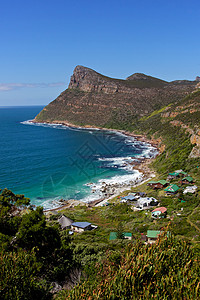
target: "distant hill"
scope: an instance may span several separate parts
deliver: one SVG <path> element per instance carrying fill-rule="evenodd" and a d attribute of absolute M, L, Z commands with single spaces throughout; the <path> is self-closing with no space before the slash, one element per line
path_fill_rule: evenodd
<path fill-rule="evenodd" d="M 136 118 L 144 116 L 165 105 L 179 101 L 195 89 L 198 81 L 181 81 L 169 82 L 140 73 L 136 73 L 124 79 L 126 80 L 110 78 L 100 74 L 93 70 L 82 66 L 77 66 L 74 70 L 68 88 L 63 92 L 53 101 L 42 110 L 38 116 L 36 116 L 35 121 L 40 122 L 64 122 L 71 123 L 75 125 L 85 125 L 105 127 L 116 127 L 117 122 L 121 128 L 126 129 L 126 124 Z"/>

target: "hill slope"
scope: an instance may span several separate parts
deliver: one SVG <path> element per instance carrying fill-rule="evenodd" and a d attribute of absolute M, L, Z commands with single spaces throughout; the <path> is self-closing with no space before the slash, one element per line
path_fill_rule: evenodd
<path fill-rule="evenodd" d="M 197 175 L 200 179 L 198 167 L 200 163 L 200 90 L 197 90 L 178 102 L 173 103 L 160 109 L 155 111 L 149 115 L 145 116 L 130 124 L 133 131 L 139 134 L 146 134 L 150 138 L 156 139 L 160 141 L 160 144 L 163 144 L 162 150 L 162 154 L 155 159 L 154 165 L 159 173 L 167 173 L 169 171 L 182 168 Z"/>
<path fill-rule="evenodd" d="M 172 102 L 178 101 L 196 88 L 197 81 L 189 81 L 167 82 L 153 77 L 138 73 L 131 75 L 125 80 L 109 78 L 98 73 L 91 69 L 81 66 L 77 66 L 74 71 L 70 81 L 68 89 L 63 92 L 57 98 L 44 108 L 40 114 L 34 120 L 38 122 L 66 122 L 78 125 L 86 125 L 106 127 L 111 126 L 114 118 L 120 123 L 133 119 L 138 116 L 142 116 L 147 114 L 164 105 L 167 105 Z"/>

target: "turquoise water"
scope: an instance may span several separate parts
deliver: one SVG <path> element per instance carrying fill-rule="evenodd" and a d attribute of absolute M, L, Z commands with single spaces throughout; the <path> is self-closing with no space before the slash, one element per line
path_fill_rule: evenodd
<path fill-rule="evenodd" d="M 91 200 L 99 197 L 98 193 L 91 193 L 91 188 L 85 184 L 92 182 L 98 185 L 101 180 L 109 183 L 126 182 L 138 177 L 137 171 L 130 170 L 130 165 L 126 164 L 138 156 L 153 156 L 156 150 L 149 145 L 135 141 L 131 138 L 113 132 L 97 130 L 72 129 L 59 125 L 31 125 L 26 121 L 32 119 L 41 111 L 43 107 L 11 107 L 9 108 L 0 108 L 0 188 L 8 188 L 17 193 L 21 193 L 30 198 L 32 203 L 38 205 L 43 205 L 46 209 L 56 205 L 56 199 L 75 199 L 85 201 Z"/>

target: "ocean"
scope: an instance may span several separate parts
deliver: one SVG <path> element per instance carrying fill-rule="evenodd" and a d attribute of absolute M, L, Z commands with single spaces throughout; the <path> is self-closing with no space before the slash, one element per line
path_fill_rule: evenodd
<path fill-rule="evenodd" d="M 31 199 L 31 203 L 35 205 L 41 205 L 46 209 L 59 206 L 59 199 L 74 199 L 86 202 L 100 198 L 101 194 L 100 190 L 103 182 L 110 184 L 126 184 L 134 181 L 142 175 L 136 170 L 132 170 L 131 163 L 138 158 L 145 157 L 153 157 L 156 153 L 156 149 L 149 144 L 137 141 L 133 138 L 117 132 L 92 129 L 70 128 L 61 125 L 33 124 L 28 121 L 32 119 L 42 110 L 43 106 L 35 106 L 31 107 L 0 107 L 0 189 L 7 188 L 18 194 L 22 194 Z"/>

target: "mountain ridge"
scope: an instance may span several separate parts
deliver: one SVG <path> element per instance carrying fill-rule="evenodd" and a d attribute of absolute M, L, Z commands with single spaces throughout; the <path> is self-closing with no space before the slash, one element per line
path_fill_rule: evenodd
<path fill-rule="evenodd" d="M 113 118 L 117 118 L 119 122 L 128 120 L 130 121 L 136 117 L 141 117 L 152 112 L 156 109 L 173 102 L 179 101 L 194 90 L 199 81 L 191 81 L 167 82 L 157 78 L 140 73 L 136 73 L 131 75 L 125 79 L 116 79 L 105 76 L 89 68 L 78 65 L 75 68 L 69 84 L 68 89 L 63 92 L 53 101 L 45 107 L 35 119 L 36 122 L 52 122 L 56 121 L 63 122 L 63 121 L 82 126 L 88 125 L 92 126 L 109 127 L 112 122 Z"/>

